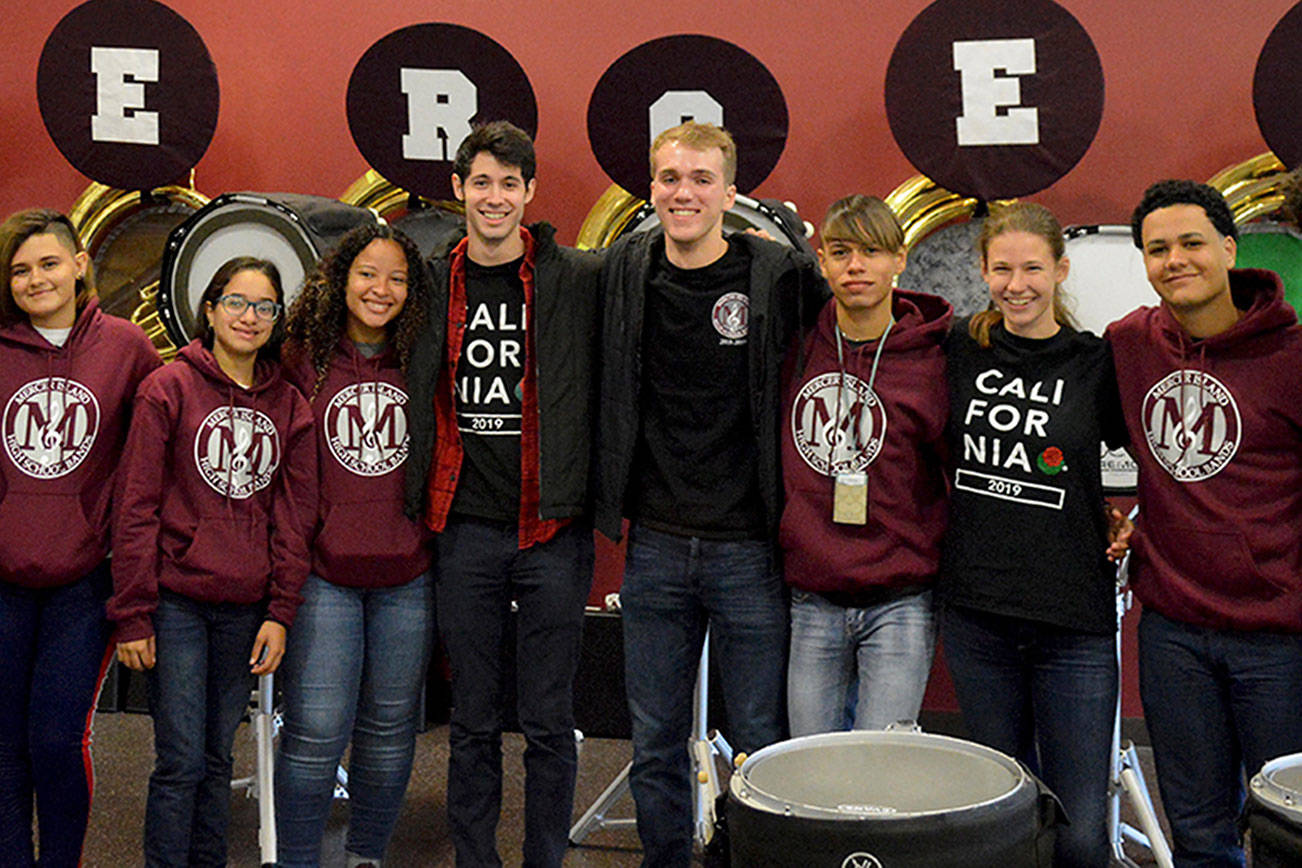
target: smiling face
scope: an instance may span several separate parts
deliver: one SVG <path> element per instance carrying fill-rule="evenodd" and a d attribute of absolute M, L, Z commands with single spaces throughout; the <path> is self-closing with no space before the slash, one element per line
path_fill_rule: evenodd
<path fill-rule="evenodd" d="M 252 269 L 237 271 L 225 285 L 217 302 L 205 302 L 205 314 L 212 329 L 214 355 L 221 361 L 223 357 L 247 361 L 252 359 L 271 336 L 275 321 L 259 317 L 253 306 L 262 301 L 276 302 L 277 298 L 274 286 L 266 275 Z M 220 302 L 220 297 L 238 295 L 250 303 L 240 315 L 234 317 Z"/>
<path fill-rule="evenodd" d="M 525 205 L 533 199 L 537 179 L 525 180 L 520 167 L 504 164 L 486 150 L 474 155 L 465 178 L 452 174 L 452 184 L 455 197 L 465 205 L 466 227 L 470 241 L 472 257 L 483 264 L 494 264 L 516 258 L 523 252 L 523 244 L 519 237 L 519 228 L 523 219 Z M 475 252 L 491 250 L 501 252 L 492 256 L 493 261 L 485 262 Z M 516 252 L 517 243 L 521 249 Z"/>
<path fill-rule="evenodd" d="M 1145 216 L 1141 224 L 1143 257 L 1149 281 L 1159 295 L 1179 316 L 1215 306 L 1232 306 L 1228 271 L 1235 263 L 1236 241 L 1218 232 L 1202 207 L 1192 204 L 1178 204 L 1153 210 Z"/>
<path fill-rule="evenodd" d="M 33 325 L 46 328 L 67 328 L 73 325 L 76 315 L 77 280 L 84 274 L 88 261 L 87 253 L 73 251 L 51 232 L 29 236 L 16 250 L 10 264 L 10 289 L 17 307 L 27 315 Z"/>
<path fill-rule="evenodd" d="M 380 343 L 386 339 L 386 327 L 401 311 L 406 301 L 408 288 L 408 265 L 405 253 L 398 243 L 390 239 L 376 238 L 360 251 L 351 264 L 345 291 L 347 312 L 347 334 L 351 340 L 364 343 Z"/>
<path fill-rule="evenodd" d="M 1008 231 L 995 236 L 989 241 L 982 264 L 982 275 L 989 288 L 992 301 L 1002 315 L 1004 326 L 1010 333 L 1029 338 L 1047 338 L 1057 333 L 1059 326 L 1054 317 L 1053 304 L 1057 287 L 1067 278 L 1069 263 L 1066 257 L 1056 259 L 1048 242 L 1038 234 L 1025 231 Z"/>
<path fill-rule="evenodd" d="M 653 176 L 650 189 L 651 201 L 664 228 L 670 262 L 694 267 L 707 264 L 726 250 L 723 234 L 723 215 L 735 202 L 737 188 L 726 180 L 722 149 L 715 147 L 699 151 L 675 140 L 666 141 L 655 153 Z M 706 261 L 689 261 L 703 257 Z"/>

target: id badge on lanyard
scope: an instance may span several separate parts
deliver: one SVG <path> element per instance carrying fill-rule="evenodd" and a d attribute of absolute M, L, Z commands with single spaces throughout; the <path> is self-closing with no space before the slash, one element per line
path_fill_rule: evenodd
<path fill-rule="evenodd" d="M 869 494 L 868 476 L 867 472 L 840 472 L 833 475 L 834 484 L 832 518 L 833 523 L 853 525 L 867 525 L 869 509 Z M 835 327 L 837 341 L 838 361 L 841 374 L 841 383 L 838 388 L 836 418 L 839 425 L 845 374 L 841 331 L 839 325 Z M 872 390 L 883 348 L 894 321 L 893 316 L 883 332 L 876 350 L 867 389 Z M 833 464 L 831 451 L 829 453 L 829 466 Z"/>

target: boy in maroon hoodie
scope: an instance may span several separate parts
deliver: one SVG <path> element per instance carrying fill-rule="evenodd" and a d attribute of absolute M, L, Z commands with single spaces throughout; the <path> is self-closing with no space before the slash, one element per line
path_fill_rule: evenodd
<path fill-rule="evenodd" d="M 1243 800 L 1242 780 L 1274 757 L 1302 750 L 1302 440 L 1302 332 L 1275 273 L 1261 270 L 1235 270 L 1236 230 L 1232 214 L 1216 189 L 1186 181 L 1164 181 L 1149 187 L 1132 218 L 1132 234 L 1162 305 L 1136 311 L 1108 328 L 1133 454 L 1139 465 L 1140 518 L 1132 542 L 1131 583 L 1145 607 L 1140 626 L 1141 693 L 1164 805 L 1172 829 L 1178 865 L 1243 865 L 1234 824 Z"/>
<path fill-rule="evenodd" d="M 938 568 L 947 504 L 941 451 L 949 405 L 942 345 L 953 313 L 941 297 L 892 289 L 906 259 L 903 230 L 888 206 L 878 198 L 854 194 L 831 205 L 821 230 L 820 264 L 833 293 L 799 354 L 784 404 L 782 462 L 786 500 L 778 536 L 785 555 L 785 579 L 792 586 L 791 639 L 787 686 L 790 729 L 793 736 L 846 729 L 846 689 L 858 682 L 854 729 L 880 729 L 897 720 L 917 718 L 931 666 L 935 635 L 932 590 Z"/>

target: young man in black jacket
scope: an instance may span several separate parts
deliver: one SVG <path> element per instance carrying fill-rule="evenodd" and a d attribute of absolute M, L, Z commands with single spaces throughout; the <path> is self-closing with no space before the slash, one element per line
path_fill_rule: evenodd
<path fill-rule="evenodd" d="M 736 149 L 730 134 L 716 126 L 691 122 L 661 133 L 651 148 L 651 198 L 663 229 L 627 236 L 607 251 L 602 272 L 601 404 L 596 473 L 596 527 L 613 540 L 620 538 L 624 516 L 632 521 L 621 596 L 628 698 L 633 726 L 634 757 L 631 781 L 647 866 L 686 866 L 693 846 L 688 753 L 696 665 L 707 625 L 722 675 L 730 741 L 738 751 L 751 752 L 783 737 L 788 610 L 775 547 L 781 496 L 778 426 L 781 359 L 802 319 L 811 321 L 828 295 L 812 257 L 748 234 L 723 235 L 723 215 L 735 202 Z"/>
<path fill-rule="evenodd" d="M 523 211 L 536 190 L 534 149 L 528 135 L 506 121 L 477 127 L 458 149 L 452 177 L 454 193 L 465 205 L 467 236 L 448 255 L 431 261 L 435 290 L 428 327 L 414 349 L 409 368 L 411 447 L 407 468 L 407 508 L 436 532 L 438 621 L 451 664 L 453 704 L 447 802 L 458 866 L 502 865 L 495 841 L 501 798 L 502 648 L 512 601 L 517 603 L 518 718 L 526 739 L 524 865 L 560 867 L 567 842 L 576 770 L 572 688 L 578 661 L 583 609 L 592 578 L 592 533 L 586 516 L 599 259 L 558 245 L 549 225 L 522 226 Z"/>

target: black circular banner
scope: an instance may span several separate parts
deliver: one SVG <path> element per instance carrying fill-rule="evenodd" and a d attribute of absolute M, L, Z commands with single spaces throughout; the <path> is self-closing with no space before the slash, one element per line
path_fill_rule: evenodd
<path fill-rule="evenodd" d="M 1302 2 L 1286 13 L 1269 35 L 1258 60 L 1254 76 L 1253 95 L 1256 119 L 1264 139 L 1279 160 L 1290 170 L 1302 166 Z"/>
<path fill-rule="evenodd" d="M 782 91 L 775 78 L 759 60 L 733 43 L 703 35 L 674 35 L 651 40 L 625 53 L 601 75 L 590 99 L 587 120 L 590 143 L 597 160 L 613 181 L 631 193 L 645 196 L 650 180 L 648 150 L 656 134 L 690 119 L 722 125 L 732 134 L 738 148 L 737 190 L 746 194 L 762 183 L 776 165 L 784 149 L 788 128 L 788 111 Z"/>
<path fill-rule="evenodd" d="M 885 91 L 887 114 L 893 135 L 908 159 L 920 172 L 951 191 L 985 200 L 1023 196 L 1042 190 L 1066 174 L 1083 157 L 1099 128 L 1104 102 L 1104 79 L 1098 54 L 1087 32 L 1069 12 L 1050 0 L 937 0 L 914 19 L 895 46 L 887 71 Z"/>
<path fill-rule="evenodd" d="M 113 187 L 146 190 L 178 181 L 206 152 L 215 131 L 220 101 L 217 72 L 202 38 L 184 18 L 155 0 L 90 0 L 69 12 L 55 27 L 42 49 L 37 72 L 38 101 L 44 124 L 57 148 L 77 170 L 97 181 Z"/>
<path fill-rule="evenodd" d="M 349 128 L 355 144 L 370 166 L 392 183 L 410 192 L 436 199 L 452 199 L 450 176 L 457 147 L 476 123 L 507 119 L 533 136 L 537 130 L 537 104 L 528 76 L 508 51 L 490 37 L 467 27 L 444 23 L 426 23 L 402 28 L 378 40 L 358 61 L 349 80 L 346 103 Z"/>

